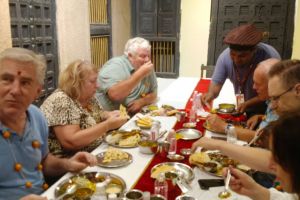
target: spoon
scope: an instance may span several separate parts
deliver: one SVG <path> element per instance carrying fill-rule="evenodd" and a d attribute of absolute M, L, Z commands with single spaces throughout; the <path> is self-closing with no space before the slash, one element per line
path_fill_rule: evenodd
<path fill-rule="evenodd" d="M 255 135 L 251 141 L 246 145 L 249 146 L 250 146 L 254 143 L 259 139 L 263 132 L 263 131 L 264 130 L 260 129 L 256 131 Z"/>
<path fill-rule="evenodd" d="M 181 171 L 177 171 L 177 176 L 178 174 L 177 178 L 176 183 L 178 187 L 179 187 L 183 194 L 187 193 L 190 189 L 191 191 L 191 187 L 188 184 L 184 178 L 184 173 Z"/>
<path fill-rule="evenodd" d="M 61 200 L 62 199 L 67 195 L 69 195 L 75 193 L 75 192 L 77 189 L 77 185 L 73 184 L 71 185 L 69 185 L 66 190 L 65 193 L 58 197 L 56 200 Z"/>
<path fill-rule="evenodd" d="M 230 170 L 228 168 L 227 175 L 225 181 L 225 186 L 224 191 L 220 192 L 218 195 L 219 198 L 221 199 L 225 199 L 231 196 L 231 193 L 229 191 L 229 184 L 231 176 Z"/>

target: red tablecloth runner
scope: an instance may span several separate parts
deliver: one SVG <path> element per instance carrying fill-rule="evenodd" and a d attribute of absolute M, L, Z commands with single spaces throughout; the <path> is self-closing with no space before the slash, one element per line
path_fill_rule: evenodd
<path fill-rule="evenodd" d="M 151 168 L 157 164 L 164 162 L 170 162 L 168 159 L 159 155 L 156 155 L 152 160 L 148 166 L 146 168 L 144 172 L 139 179 L 134 187 L 136 189 L 138 189 L 144 191 L 150 191 L 153 195 L 154 191 L 154 182 L 155 180 L 150 177 L 151 175 Z M 194 90 L 203 93 L 207 91 L 210 81 L 210 80 L 201 79 L 198 83 Z M 190 148 L 194 141 L 196 140 L 178 140 L 177 145 L 177 153 L 179 153 L 182 148 Z M 178 187 L 175 187 L 175 189 L 171 191 L 169 191 L 168 196 L 168 200 L 172 200 L 176 198 L 177 196 L 181 194 L 181 192 Z M 200 120 L 197 124 L 197 125 L 196 129 L 200 130 L 204 134 L 204 130 L 202 125 L 204 121 Z M 184 122 L 177 122 L 174 128 L 176 130 L 181 129 Z M 186 111 L 190 110 L 191 105 L 191 101 L 190 100 L 192 96 L 192 94 L 186 106 Z M 181 160 L 182 163 L 187 164 L 189 165 L 188 158 L 187 156 L 182 162 Z M 186 118 L 187 122 L 188 118 Z"/>
<path fill-rule="evenodd" d="M 192 106 L 193 101 L 192 97 L 195 90 L 196 91 L 199 93 L 206 93 L 208 90 L 209 85 L 211 81 L 210 79 L 201 79 L 197 84 L 187 103 L 185 108 L 186 112 L 189 112 Z"/>

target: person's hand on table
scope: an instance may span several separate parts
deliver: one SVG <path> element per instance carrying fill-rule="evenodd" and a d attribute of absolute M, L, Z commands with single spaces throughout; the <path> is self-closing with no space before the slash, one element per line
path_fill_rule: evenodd
<path fill-rule="evenodd" d="M 140 111 L 144 105 L 143 98 L 138 99 L 134 100 L 128 104 L 127 108 L 129 113 L 136 113 Z"/>
<path fill-rule="evenodd" d="M 261 122 L 264 115 L 253 115 L 252 117 L 247 120 L 247 124 L 246 124 L 249 129 L 254 130 L 254 129 L 258 124 L 259 123 Z"/>
<path fill-rule="evenodd" d="M 209 93 L 205 93 L 201 95 L 201 104 L 206 106 L 210 111 L 212 107 L 211 108 L 211 103 L 213 99 L 212 95 L 209 94 Z"/>
<path fill-rule="evenodd" d="M 195 152 L 198 147 L 202 147 L 208 150 L 218 150 L 220 145 L 224 144 L 225 143 L 227 142 L 225 141 L 213 139 L 206 137 L 202 137 L 192 144 L 191 151 L 194 152 Z"/>
<path fill-rule="evenodd" d="M 243 103 L 241 103 L 241 104 L 237 106 L 237 112 L 242 113 L 244 113 L 248 106 L 247 101 Z"/>
<path fill-rule="evenodd" d="M 72 172 L 78 172 L 89 166 L 94 166 L 97 164 L 97 160 L 96 156 L 93 155 L 87 152 L 77 152 L 77 153 L 66 161 L 66 167 L 67 171 Z"/>
<path fill-rule="evenodd" d="M 247 196 L 251 198 L 252 199 L 261 200 L 265 199 L 269 199 L 269 194 L 270 196 L 268 189 L 265 188 L 256 183 L 250 176 L 243 172 L 239 170 L 232 167 L 228 167 L 230 168 L 224 168 L 223 171 L 223 176 L 226 176 L 227 172 L 227 170 L 230 170 L 232 176 L 231 177 L 229 187 L 230 185 L 230 189 L 239 194 Z"/>
<path fill-rule="evenodd" d="M 25 196 L 21 198 L 19 199 L 21 200 L 47 200 L 47 197 L 43 197 L 35 194 L 30 194 Z"/>
<path fill-rule="evenodd" d="M 206 120 L 210 127 L 216 132 L 220 133 L 224 133 L 225 131 L 225 129 L 227 125 L 227 123 L 216 114 L 210 114 L 209 116 L 208 114 L 207 120 Z"/>

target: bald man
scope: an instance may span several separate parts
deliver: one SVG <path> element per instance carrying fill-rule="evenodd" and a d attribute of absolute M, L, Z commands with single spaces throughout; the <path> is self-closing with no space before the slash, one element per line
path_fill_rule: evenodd
<path fill-rule="evenodd" d="M 255 115 L 247 121 L 247 125 L 249 129 L 237 127 L 234 127 L 238 137 L 238 139 L 243 140 L 248 142 L 252 140 L 255 134 L 254 128 L 259 124 L 259 128 L 263 128 L 269 123 L 277 119 L 279 117 L 272 111 L 271 107 L 268 94 L 268 73 L 272 66 L 280 60 L 273 58 L 271 58 L 264 61 L 260 62 L 254 72 L 253 79 L 254 84 L 253 85 L 253 89 L 255 89 L 258 95 L 258 97 L 261 101 L 265 101 L 268 107 L 267 108 L 265 115 Z M 215 132 L 225 133 L 229 126 L 233 126 L 229 123 L 227 123 L 216 114 L 213 114 L 208 116 L 207 120 L 211 127 L 214 127 Z"/>

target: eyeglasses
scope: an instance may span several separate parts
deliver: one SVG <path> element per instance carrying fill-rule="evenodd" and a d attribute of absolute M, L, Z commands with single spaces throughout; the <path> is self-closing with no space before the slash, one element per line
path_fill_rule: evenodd
<path fill-rule="evenodd" d="M 282 96 L 291 91 L 294 87 L 293 85 L 292 87 L 291 87 L 285 91 L 278 95 L 270 97 L 269 99 L 274 102 L 274 101 L 278 101 L 280 98 Z"/>

